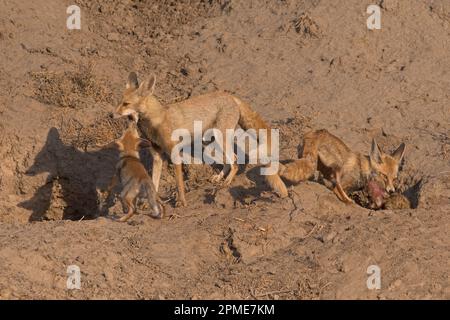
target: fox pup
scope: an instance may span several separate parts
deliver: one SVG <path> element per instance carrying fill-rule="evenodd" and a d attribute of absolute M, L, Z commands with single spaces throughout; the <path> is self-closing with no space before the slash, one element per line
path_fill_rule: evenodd
<path fill-rule="evenodd" d="M 387 194 L 384 187 L 384 181 L 377 176 L 373 176 L 367 184 L 367 191 L 370 201 L 371 201 L 370 206 L 373 209 L 388 209 L 392 210 L 399 209 L 407 209 L 411 208 L 411 204 L 409 200 L 406 196 L 401 193 L 395 192 L 396 193 Z"/>
<path fill-rule="evenodd" d="M 369 180 L 371 173 L 378 175 L 384 182 L 385 190 L 390 193 L 395 192 L 394 181 L 396 180 L 401 162 L 405 151 L 405 144 L 403 143 L 390 155 L 382 152 L 373 138 L 370 155 L 363 155 L 353 151 L 341 140 L 326 130 L 320 130 L 308 133 L 304 136 L 303 155 L 301 159 L 299 159 L 280 168 L 280 175 L 287 180 L 296 183 L 309 179 L 314 173 L 317 168 L 326 178 L 334 182 L 334 186 L 333 191 L 341 201 L 348 203 L 354 202 L 348 196 L 346 191 L 362 189 Z"/>
<path fill-rule="evenodd" d="M 151 142 L 147 140 L 139 138 L 137 128 L 130 126 L 124 133 L 121 138 L 105 146 L 104 148 L 113 147 L 117 148 L 120 153 L 120 159 L 116 166 L 116 172 L 111 181 L 107 189 L 107 199 L 115 186 L 120 182 L 122 189 L 120 196 L 123 207 L 127 214 L 118 220 L 124 222 L 133 216 L 136 210 L 136 205 L 137 197 L 144 191 L 152 211 L 151 216 L 155 218 L 162 218 L 163 212 L 163 208 L 158 202 L 158 198 L 153 183 L 141 161 L 138 152 L 139 148 L 151 147 Z"/>
<path fill-rule="evenodd" d="M 238 124 L 244 129 L 268 129 L 267 150 L 271 150 L 271 141 L 270 128 L 257 112 L 252 110 L 249 105 L 230 94 L 223 92 L 215 92 L 194 97 L 174 104 L 162 105 L 153 94 L 155 83 L 155 76 L 153 75 L 139 85 L 136 73 L 132 72 L 129 76 L 122 99 L 115 111 L 115 117 L 130 116 L 136 120 L 145 138 L 151 140 L 154 145 L 152 178 L 157 192 L 161 175 L 163 154 L 170 156 L 172 148 L 179 142 L 171 140 L 171 134 L 176 129 L 187 129 L 193 136 L 194 121 L 202 121 L 203 132 L 210 128 L 215 128 L 221 131 L 225 137 L 225 129 L 235 129 Z M 217 182 L 222 180 L 226 174 L 225 185 L 230 185 L 238 170 L 234 159 L 228 159 L 222 170 L 218 175 L 213 176 L 213 180 Z M 175 164 L 175 175 L 178 192 L 178 204 L 186 206 L 184 184 L 181 164 Z M 287 189 L 278 174 L 265 176 L 267 181 L 271 188 L 277 192 L 281 197 L 287 196 Z"/>

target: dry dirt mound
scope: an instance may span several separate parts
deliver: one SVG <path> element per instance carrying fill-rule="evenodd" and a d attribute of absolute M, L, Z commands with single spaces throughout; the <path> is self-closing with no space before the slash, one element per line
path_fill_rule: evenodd
<path fill-rule="evenodd" d="M 305 299 L 328 298 L 450 298 L 449 268 L 450 186 L 450 115 L 448 111 L 450 8 L 448 2 L 381 0 L 382 30 L 369 31 L 366 26 L 366 9 L 371 1 L 349 0 L 345 4 L 316 0 L 296 0 L 251 2 L 238 0 L 182 1 L 78 1 L 82 11 L 81 30 L 65 29 L 66 2 L 40 0 L 31 2 L 10 1 L 3 3 L 0 15 L 0 263 L 0 298 L 236 298 Z M 321 182 L 309 181 L 289 188 L 289 198 L 279 200 L 262 181 L 255 166 L 242 167 L 231 188 L 222 188 L 208 181 L 217 168 L 203 165 L 185 167 L 188 208 L 174 208 L 175 183 L 171 166 L 165 164 L 160 195 L 167 204 L 167 217 L 160 222 L 142 214 L 122 225 L 110 218 L 122 214 L 118 201 L 107 204 L 110 217 L 99 217 L 106 210 L 98 191 L 104 189 L 112 176 L 117 156 L 115 151 L 94 148 L 119 137 L 127 122 L 108 117 L 120 97 L 127 74 L 134 69 L 144 79 L 154 72 L 157 77 L 156 96 L 166 104 L 217 89 L 228 91 L 249 102 L 273 126 L 280 129 L 281 160 L 298 158 L 303 135 L 310 130 L 326 128 L 356 150 L 368 154 L 371 139 L 375 137 L 384 151 L 393 151 L 402 142 L 406 143 L 406 153 L 397 184 L 411 204 L 412 209 L 373 211 L 359 206 L 342 204 Z M 75 264 L 81 268 L 82 291 L 66 290 L 67 266 Z M 382 289 L 368 290 L 366 283 L 370 264 L 381 268 Z M 144 151 L 141 158 L 149 168 L 151 157 Z"/>

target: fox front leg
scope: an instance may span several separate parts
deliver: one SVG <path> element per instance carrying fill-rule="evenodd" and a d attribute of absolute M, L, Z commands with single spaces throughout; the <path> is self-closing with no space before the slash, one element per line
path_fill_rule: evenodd
<path fill-rule="evenodd" d="M 341 174 L 342 174 L 340 170 L 338 170 L 335 172 L 335 176 L 336 184 L 334 190 L 335 193 L 338 197 L 342 201 L 348 204 L 351 204 L 355 202 L 346 194 L 346 193 L 341 183 Z"/>
<path fill-rule="evenodd" d="M 178 195 L 177 206 L 183 206 L 183 207 L 187 206 L 187 203 L 185 197 L 185 192 L 183 175 L 182 168 L 182 164 L 175 164 L 175 175 L 177 186 L 178 191 Z"/>
<path fill-rule="evenodd" d="M 157 151 L 152 148 L 151 151 L 150 150 L 153 159 L 152 172 L 152 180 L 155 187 L 156 192 L 158 192 L 160 179 L 161 177 L 163 161 L 161 154 Z"/>
<path fill-rule="evenodd" d="M 126 215 L 119 219 L 120 222 L 124 222 L 131 218 L 135 213 L 136 209 L 137 197 L 139 193 L 139 188 L 135 185 L 131 184 L 127 184 L 124 188 L 121 193 L 120 197 L 122 201 L 123 210 Z"/>
<path fill-rule="evenodd" d="M 133 198 L 129 197 L 126 197 L 124 200 L 125 205 L 126 203 L 127 210 L 127 214 L 119 219 L 120 222 L 125 222 L 131 218 L 134 214 L 135 212 L 135 208 L 133 202 Z"/>

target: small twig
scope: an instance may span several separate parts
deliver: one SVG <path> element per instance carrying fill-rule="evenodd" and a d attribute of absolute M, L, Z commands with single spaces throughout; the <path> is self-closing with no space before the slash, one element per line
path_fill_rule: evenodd
<path fill-rule="evenodd" d="M 267 232 L 267 229 L 256 225 L 255 223 L 250 223 L 252 224 L 252 228 L 256 230 L 262 231 L 263 232 Z M 238 221 L 240 222 L 244 222 L 245 224 L 246 220 L 239 218 L 235 217 L 233 219 Z"/>
<path fill-rule="evenodd" d="M 320 288 L 319 292 L 319 296 L 323 295 L 322 294 L 323 289 L 332 284 L 333 283 L 329 282 L 327 283 Z"/>
<path fill-rule="evenodd" d="M 321 228 L 322 230 L 323 226 L 318 224 L 315 224 L 314 226 L 308 234 L 301 238 L 304 239 L 305 239 L 312 235 L 316 230 L 316 228 L 320 230 Z"/>
<path fill-rule="evenodd" d="M 170 198 L 166 199 L 168 200 L 162 200 L 160 201 L 164 204 L 168 203 L 174 199 Z"/>
<path fill-rule="evenodd" d="M 278 291 L 272 291 L 256 295 L 253 296 L 258 297 L 259 297 L 271 295 L 275 294 L 290 293 L 294 291 L 292 290 L 280 290 Z"/>
<path fill-rule="evenodd" d="M 177 214 L 174 213 L 169 216 L 169 220 L 175 220 L 177 218 L 181 218 L 181 216 Z"/>

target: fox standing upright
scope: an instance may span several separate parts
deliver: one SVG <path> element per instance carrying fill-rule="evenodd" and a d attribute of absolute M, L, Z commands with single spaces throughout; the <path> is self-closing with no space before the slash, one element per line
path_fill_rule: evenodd
<path fill-rule="evenodd" d="M 119 182 L 123 188 L 121 192 L 121 199 L 123 207 L 128 211 L 126 215 L 119 220 L 123 222 L 135 214 L 137 197 L 143 192 L 148 200 L 150 206 L 153 212 L 151 215 L 155 218 L 162 218 L 162 208 L 158 202 L 157 195 L 153 183 L 139 157 L 139 147 L 151 147 L 151 143 L 144 139 L 139 138 L 137 130 L 134 126 L 128 128 L 124 133 L 121 138 L 103 147 L 115 147 L 119 149 L 120 155 L 120 159 L 116 167 L 116 172 L 111 181 L 107 191 L 107 199 L 113 189 Z"/>
<path fill-rule="evenodd" d="M 139 84 L 136 73 L 132 72 L 129 76 L 122 100 L 115 112 L 115 116 L 132 116 L 136 120 L 144 136 L 156 146 L 157 152 L 152 153 L 153 159 L 153 166 L 152 177 L 157 191 L 158 190 L 162 167 L 163 154 L 171 156 L 172 148 L 179 142 L 170 140 L 172 132 L 177 129 L 187 129 L 193 136 L 194 128 L 194 121 L 202 121 L 203 132 L 211 128 L 219 129 L 223 134 L 226 129 L 235 129 L 238 124 L 244 129 L 267 129 L 268 133 L 267 144 L 267 150 L 271 150 L 272 139 L 269 125 L 262 119 L 260 115 L 251 109 L 249 105 L 232 95 L 224 92 L 215 92 L 194 97 L 174 104 L 162 105 L 153 94 L 155 83 L 155 75 Z M 228 173 L 224 183 L 229 186 L 238 170 L 238 166 L 234 163 L 234 159 L 227 159 L 222 171 L 212 179 L 219 181 Z M 178 201 L 182 206 L 186 205 L 182 168 L 182 164 L 175 164 L 175 175 L 178 192 Z M 287 196 L 287 189 L 278 174 L 265 176 L 268 183 L 281 197 Z"/>
<path fill-rule="evenodd" d="M 280 168 L 280 175 L 285 179 L 291 182 L 296 183 L 309 179 L 314 173 L 317 168 L 326 178 L 334 182 L 334 192 L 341 201 L 349 203 L 353 202 L 346 193 L 346 190 L 351 190 L 362 189 L 367 182 L 372 173 L 377 175 L 384 180 L 385 188 L 387 192 L 395 192 L 394 181 L 396 180 L 405 149 L 405 145 L 403 142 L 391 155 L 381 152 L 375 140 L 372 141 L 371 151 L 369 155 L 363 155 L 353 151 L 341 140 L 326 130 L 319 130 L 307 133 L 304 137 L 303 157 Z"/>

